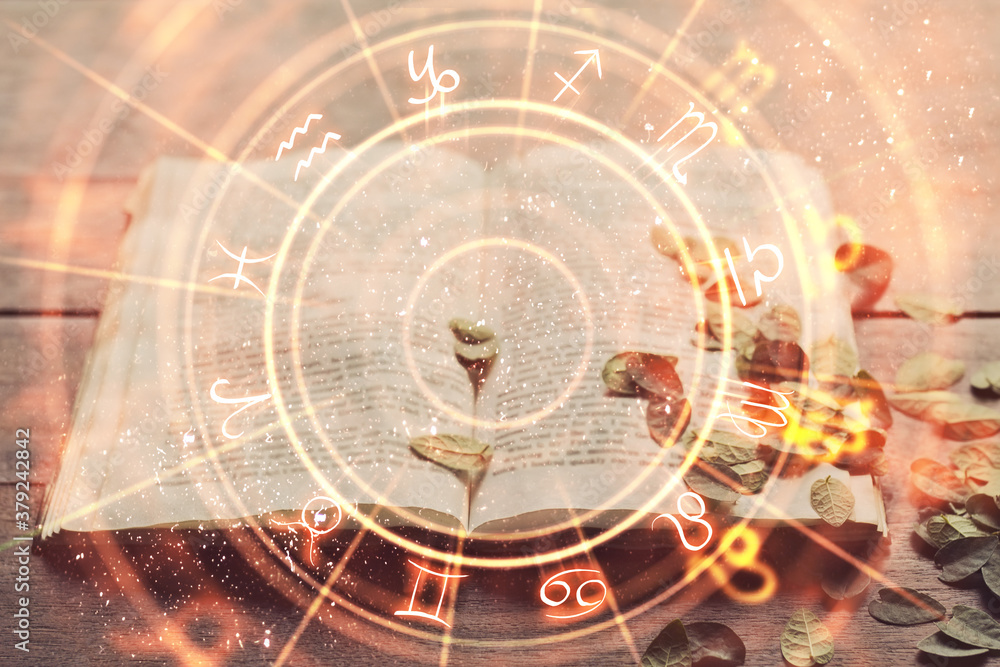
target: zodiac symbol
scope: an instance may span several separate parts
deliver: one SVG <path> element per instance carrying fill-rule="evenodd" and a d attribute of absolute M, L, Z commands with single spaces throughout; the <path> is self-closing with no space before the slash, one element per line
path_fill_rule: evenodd
<path fill-rule="evenodd" d="M 253 259 L 247 259 L 248 246 L 245 246 L 240 256 L 238 256 L 231 252 L 217 240 L 218 244 L 228 256 L 238 261 L 239 265 L 236 273 L 221 274 L 209 280 L 209 282 L 224 278 L 234 278 L 233 290 L 237 289 L 241 281 L 246 282 L 263 296 L 265 295 L 256 284 L 242 274 L 245 264 L 260 263 L 266 261 L 275 256 L 275 254 L 263 258 Z"/>
<path fill-rule="evenodd" d="M 722 557 L 731 571 L 714 561 L 708 568 L 712 576 L 730 598 L 736 601 L 752 604 L 763 602 L 771 598 L 777 588 L 777 577 L 773 569 L 765 563 L 758 561 L 756 557 L 760 554 L 761 541 L 756 532 L 746 527 L 734 526 L 725 532 L 721 545 Z M 753 590 L 746 590 L 733 586 L 730 580 L 733 571 L 745 571 L 754 573 L 761 578 L 759 587 Z"/>
<path fill-rule="evenodd" d="M 302 526 L 309 534 L 309 561 L 311 565 L 315 565 L 314 558 L 315 537 L 327 534 L 335 529 L 341 522 L 343 513 L 339 504 L 331 498 L 324 496 L 318 496 L 311 499 L 301 510 L 300 521 L 292 522 L 281 522 L 271 519 L 272 523 L 283 526 Z M 306 516 L 313 504 L 328 502 L 336 511 L 336 519 L 322 530 L 316 526 L 325 525 L 330 521 L 326 511 L 331 507 L 323 507 L 313 511 L 311 523 Z"/>
<path fill-rule="evenodd" d="M 578 617 L 592 612 L 601 606 L 607 596 L 607 586 L 600 578 L 592 578 L 579 584 L 576 589 L 576 601 L 582 607 L 587 607 L 583 612 L 569 615 L 560 615 L 546 614 L 547 617 L 564 619 Z M 564 575 L 577 572 L 601 574 L 598 570 L 590 569 L 569 569 L 552 576 L 543 584 L 540 590 L 540 598 L 543 603 L 551 607 L 556 607 L 561 605 L 569 599 L 571 592 L 571 586 L 566 581 L 553 581 Z M 583 588 L 589 584 L 596 584 L 602 589 L 602 595 L 599 601 L 586 601 L 583 596 Z M 560 600 L 554 600 L 547 595 L 546 590 L 549 586 L 562 587 L 565 594 Z"/>
<path fill-rule="evenodd" d="M 414 587 L 408 610 L 396 610 L 393 615 L 402 616 L 412 616 L 430 619 L 437 621 L 450 628 L 451 626 L 439 616 L 444 598 L 448 579 L 459 578 L 463 578 L 470 575 L 456 575 L 440 573 L 427 569 L 410 560 L 408 562 L 418 568 L 421 572 L 414 583 Z M 444 581 L 441 587 L 441 593 L 437 607 L 434 614 L 430 614 L 426 612 L 414 610 L 414 604 L 421 577 L 424 572 L 443 579 Z"/>
<path fill-rule="evenodd" d="M 285 148 L 292 149 L 294 142 L 296 134 L 305 134 L 308 129 L 309 125 L 312 120 L 317 120 L 322 119 L 322 114 L 309 114 L 303 126 L 294 128 L 288 140 L 281 143 L 275 157 L 275 162 L 279 159 L 282 152 Z"/>
<path fill-rule="evenodd" d="M 230 439 L 236 439 L 243 435 L 243 431 L 235 435 L 228 433 L 228 422 L 241 412 L 271 397 L 270 393 L 254 396 L 242 398 L 227 398 L 219 396 L 216 389 L 220 385 L 226 385 L 230 384 L 228 380 L 219 378 L 212 385 L 210 392 L 211 398 L 217 402 L 223 404 L 234 404 L 247 403 L 243 407 L 238 409 L 229 415 L 223 423 L 222 428 L 223 435 Z"/>
<path fill-rule="evenodd" d="M 431 100 L 438 92 L 447 93 L 452 91 L 459 85 L 460 77 L 456 71 L 452 69 L 445 70 L 438 76 L 435 75 L 433 63 L 433 44 L 428 48 L 428 55 L 423 69 L 418 75 L 414 65 L 414 51 L 410 50 L 408 61 L 410 75 L 412 80 L 416 82 L 423 78 L 425 74 L 429 74 L 429 78 L 433 91 L 430 95 L 423 99 L 410 98 L 408 101 L 412 104 L 422 104 Z M 454 83 L 449 87 L 441 86 L 441 80 L 446 76 L 450 77 Z"/>
<path fill-rule="evenodd" d="M 579 95 L 580 91 L 575 88 L 572 84 L 583 72 L 589 65 L 592 61 L 596 61 L 597 70 L 599 79 L 602 78 L 602 72 L 598 49 L 586 50 L 576 51 L 575 54 L 584 55 L 589 55 L 589 57 L 573 76 L 568 80 L 558 73 L 554 75 L 562 81 L 565 85 L 553 99 L 556 102 L 567 89 L 571 89 Z"/>
<path fill-rule="evenodd" d="M 672 522 L 678 531 L 680 539 L 686 548 L 691 551 L 698 551 L 705 547 L 711 540 L 713 531 L 711 525 L 702 518 L 706 513 L 706 507 L 703 498 L 697 494 L 692 492 L 685 492 L 678 497 L 677 502 L 677 508 L 680 515 L 692 523 L 696 523 L 704 526 L 708 530 L 708 534 L 704 541 L 698 546 L 693 546 L 688 542 L 684 531 L 679 521 L 672 515 L 668 513 L 662 514 L 655 518 L 652 523 L 651 527 L 655 526 L 656 521 L 662 518 L 666 518 Z M 693 498 L 699 506 L 699 513 L 695 515 L 690 514 L 682 507 L 681 502 L 685 497 Z"/>
<path fill-rule="evenodd" d="M 659 143 L 672 132 L 687 118 L 693 118 L 697 120 L 697 124 L 667 149 L 668 154 L 698 130 L 704 128 L 709 128 L 712 135 L 696 149 L 692 151 L 673 164 L 672 171 L 676 180 L 685 186 L 687 182 L 687 175 L 680 172 L 679 168 L 682 163 L 692 158 L 709 144 L 716 136 L 718 132 L 717 124 L 710 121 L 706 123 L 704 113 L 694 111 L 694 102 L 689 102 L 689 111 L 685 114 L 657 139 Z"/>
<path fill-rule="evenodd" d="M 340 139 L 341 135 L 331 132 L 327 132 L 324 137 L 321 147 L 313 147 L 306 159 L 301 160 L 298 162 L 294 178 L 297 181 L 299 173 L 302 167 L 310 167 L 314 155 L 323 154 L 326 150 L 328 142 L 332 139 L 335 141 Z"/>
<path fill-rule="evenodd" d="M 737 429 L 746 436 L 753 438 L 763 437 L 767 432 L 767 426 L 776 427 L 786 427 L 789 421 L 782 411 L 788 408 L 791 404 L 785 396 L 795 393 L 794 391 L 780 392 L 748 382 L 741 382 L 742 385 L 779 396 L 784 405 L 780 407 L 744 400 L 740 404 L 772 411 L 780 419 L 780 423 L 774 423 L 754 418 L 744 415 L 733 414 L 731 407 L 727 400 L 727 407 L 730 412 L 719 415 L 715 418 L 729 417 Z M 753 424 L 761 431 L 757 434 L 749 433 L 740 427 L 736 420 L 740 419 Z M 735 398 L 743 398 L 739 395 L 724 391 L 720 394 Z M 722 378 L 729 382 L 735 382 L 727 378 Z"/>
<path fill-rule="evenodd" d="M 761 250 L 766 250 L 771 252 L 777 257 L 778 263 L 778 268 L 774 275 L 766 277 L 759 271 L 754 271 L 754 281 L 756 293 L 758 297 L 762 296 L 761 282 L 771 282 L 779 277 L 783 269 L 783 255 L 777 247 L 771 244 L 763 244 L 758 246 L 752 251 L 745 236 L 742 238 L 747 255 L 748 262 L 752 262 L 756 253 Z M 724 251 L 741 303 L 745 306 L 747 302 L 744 295 L 741 284 L 736 272 L 733 260 L 728 247 L 725 247 Z"/>

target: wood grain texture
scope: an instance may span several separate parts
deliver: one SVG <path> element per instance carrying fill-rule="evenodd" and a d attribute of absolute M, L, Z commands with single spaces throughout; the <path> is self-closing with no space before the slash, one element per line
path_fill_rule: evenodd
<path fill-rule="evenodd" d="M 266 108 L 256 102 L 280 96 L 298 84 L 273 73 L 291 57 L 307 61 L 320 39 L 334 56 L 354 38 L 338 2 L 234 2 L 228 12 L 211 3 L 178 7 L 166 1 L 130 3 L 97 0 L 65 4 L 38 30 L 38 41 L 13 48 L 6 22 L 0 30 L 0 312 L 98 311 L 124 226 L 121 206 L 143 167 L 159 154 L 202 155 L 205 141 L 235 155 Z M 938 292 L 964 299 L 968 310 L 1000 312 L 1000 227 L 996 223 L 1000 71 L 997 67 L 1000 4 L 982 1 L 961 8 L 936 0 L 890 3 L 853 0 L 834 4 L 750 2 L 749 11 L 702 50 L 704 58 L 717 63 L 745 34 L 764 61 L 778 68 L 776 84 L 757 102 L 764 117 L 782 131 L 781 146 L 814 159 L 831 187 L 835 209 L 861 222 L 865 241 L 889 250 L 895 261 L 894 281 L 878 308 L 891 311 L 893 294 L 911 291 Z M 443 660 L 441 642 L 390 633 L 339 607 L 321 606 L 320 618 L 305 625 L 288 665 L 447 664 L 634 665 L 647 644 L 671 619 L 722 621 L 733 626 L 748 645 L 748 665 L 781 665 L 777 638 L 792 609 L 806 607 L 821 615 L 837 638 L 835 665 L 922 665 L 915 644 L 931 627 L 894 628 L 875 622 L 864 610 L 878 583 L 857 600 L 829 607 L 816 587 L 803 582 L 816 567 L 815 550 L 799 538 L 778 535 L 772 548 L 792 552 L 779 573 L 785 583 L 775 597 L 759 605 L 736 604 L 720 594 L 704 600 L 705 576 L 683 599 L 662 603 L 617 627 L 559 643 L 511 648 L 500 643 L 514 637 L 541 638 L 553 630 L 539 615 L 537 572 L 511 572 L 506 580 L 474 578 L 458 588 L 454 640 Z M 15 653 L 9 632 L 17 565 L 10 549 L 0 550 L 0 618 L 5 619 L 0 659 L 32 664 L 180 664 L 197 649 L 220 664 L 270 664 L 296 632 L 304 613 L 300 606 L 225 588 L 254 570 L 242 562 L 222 563 L 222 574 L 204 578 L 196 559 L 172 576 L 135 557 L 142 580 L 133 586 L 116 554 L 98 554 L 92 568 L 70 576 L 74 563 L 31 556 L 32 654 Z M 0 544 L 16 533 L 12 515 L 14 431 L 27 426 L 32 432 L 32 515 L 55 471 L 94 325 L 93 317 L 2 317 L 0 326 Z M 909 535 L 917 513 L 908 500 L 908 463 L 919 455 L 942 459 L 953 446 L 927 425 L 896 413 L 888 447 L 891 468 L 885 482 L 893 541 L 880 566 L 887 584 L 916 587 L 944 602 L 1000 611 L 998 600 L 939 582 L 931 559 Z M 995 358 L 1000 319 L 966 319 L 951 327 L 932 328 L 904 319 L 871 319 L 857 323 L 863 365 L 887 383 L 906 357 L 929 348 L 967 362 L 969 371 Z M 134 93 L 163 117 L 155 120 L 137 109 L 120 116 L 111 94 L 85 75 L 88 70 Z M 0 19 L 20 24 L 40 10 L 37 2 L 0 1 Z M 727 3 L 709 0 L 691 23 L 692 36 L 710 30 Z M 380 122 L 385 110 L 330 109 L 348 127 Z M 655 10 L 664 27 L 679 24 L 689 6 L 661 4 Z M 156 598 L 146 594 L 155 578 L 188 583 Z M 166 630 L 188 636 L 187 655 L 160 638 Z M 406 561 L 398 555 L 372 566 L 405 572 Z M 403 20 L 394 13 L 379 33 L 391 36 Z M 76 70 L 41 45 L 43 41 L 81 66 Z M 355 2 L 357 15 L 377 7 Z M 831 41 L 823 56 L 815 55 L 824 38 Z M 142 85 L 153 67 L 164 73 Z M 410 588 L 399 586 L 400 608 Z M 955 390 L 967 394 L 967 375 Z M 636 566 L 624 557 L 621 570 Z M 489 636 L 490 644 L 467 640 Z"/>

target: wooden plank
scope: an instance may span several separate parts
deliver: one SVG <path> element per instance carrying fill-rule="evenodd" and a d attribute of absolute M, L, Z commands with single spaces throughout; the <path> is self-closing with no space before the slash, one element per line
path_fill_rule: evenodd
<path fill-rule="evenodd" d="M 679 616 L 688 622 L 710 620 L 728 623 L 748 644 L 748 665 L 771 665 L 780 663 L 777 639 L 790 611 L 803 606 L 821 615 L 835 633 L 840 664 L 920 665 L 916 642 L 931 631 L 926 627 L 899 629 L 880 624 L 869 617 L 864 608 L 881 585 L 873 585 L 860 600 L 829 607 L 815 587 L 792 583 L 815 574 L 816 562 L 812 552 L 802 547 L 781 576 L 785 583 L 775 597 L 758 606 L 737 605 L 721 594 L 701 602 L 696 595 L 664 603 L 625 624 L 639 654 L 668 620 Z M 31 566 L 38 577 L 36 616 L 40 621 L 39 648 L 84 655 L 98 663 L 121 659 L 122 649 L 156 659 L 167 659 L 163 646 L 150 638 L 162 629 L 163 610 L 145 616 L 137 610 L 145 604 L 137 589 L 124 596 L 110 586 L 110 578 L 67 579 L 61 570 L 36 559 Z M 959 603 L 982 606 L 976 594 L 938 582 L 932 560 L 909 539 L 916 512 L 907 500 L 908 462 L 919 455 L 941 458 L 953 445 L 936 438 L 929 426 L 896 413 L 887 450 L 892 465 L 885 481 L 893 541 L 883 567 L 887 585 L 907 585 L 928 592 L 949 607 Z M 857 324 L 863 364 L 885 382 L 911 352 L 932 349 L 966 360 L 970 368 L 995 356 L 993 348 L 998 320 L 968 320 L 949 327 L 930 329 L 910 320 L 878 319 Z M 539 615 L 537 572 L 518 571 L 474 578 L 459 589 L 455 635 L 501 637 L 526 636 L 546 630 Z M 305 664 L 364 664 L 404 660 L 410 663 L 437 664 L 441 645 L 413 640 L 373 628 L 352 615 L 339 612 L 326 623 L 311 622 L 293 654 Z M 564 642 L 519 648 L 458 643 L 450 648 L 449 664 L 567 664 L 631 664 L 635 661 L 621 630 L 611 629 Z M 5 395 L 14 397 L 14 406 L 40 404 L 54 390 L 70 399 L 80 374 L 70 369 L 40 383 L 11 376 L 20 361 L 33 355 L 28 342 L 71 339 L 66 322 L 27 319 L 7 324 L 8 338 L 22 341 L 21 346 L 2 345 Z M 232 658 L 272 660 L 293 632 L 301 611 L 225 598 L 217 622 L 227 627 L 234 622 L 247 629 L 245 647 L 231 650 Z M 56 452 L 32 433 L 33 481 L 43 482 Z M 35 422 L 62 431 L 69 405 L 65 402 L 42 407 Z M 12 484 L 3 484 L 0 501 L 11 508 Z M 4 438 L 0 462 L 11 460 L 12 443 Z M 86 347 L 87 325 L 74 332 L 81 339 L 76 354 Z M 1 519 L 6 539 L 15 532 L 7 514 Z M 16 388 L 34 384 L 43 390 L 25 395 Z M 54 635 L 49 629 L 65 620 L 68 631 Z M 182 606 L 166 604 L 167 618 L 173 617 Z M 382 567 L 406 567 L 401 557 Z M 401 609 L 405 605 L 407 589 L 400 592 Z M 267 649 L 261 643 L 266 636 L 272 643 Z M 963 382 L 955 391 L 969 393 Z M 6 419 L 19 410 L 4 410 Z M 213 636 L 210 623 L 201 629 Z M 11 568 L 9 557 L 2 567 Z"/>
<path fill-rule="evenodd" d="M 71 178 L 62 183 L 50 178 L 0 178 L 0 274 L 0 311 L 96 311 L 101 309 L 108 282 L 107 272 L 112 270 L 118 253 L 118 246 L 126 224 L 125 200 L 135 186 L 134 181 L 85 181 Z"/>
<path fill-rule="evenodd" d="M 82 374 L 86 352 L 91 343 L 95 326 L 94 317 L 0 318 L 0 404 L 3 408 L 0 412 L 0 482 L 14 482 L 17 429 L 28 429 L 30 433 L 30 478 L 34 484 L 47 484 L 57 471 L 61 444 L 69 431 L 72 406 Z"/>
<path fill-rule="evenodd" d="M 808 157 L 817 156 L 832 190 L 837 210 L 863 222 L 865 240 L 890 251 L 897 260 L 894 280 L 879 307 L 892 309 L 892 295 L 908 291 L 934 291 L 968 298 L 970 310 L 1000 311 L 1000 282 L 986 279 L 977 289 L 976 274 L 996 266 L 1000 232 L 991 222 L 999 185 L 990 174 L 1000 157 L 997 127 L 1000 110 L 993 96 L 998 81 L 991 37 L 1000 29 L 1000 10 L 988 3 L 960 13 L 941 3 L 920 3 L 920 12 L 903 14 L 898 26 L 894 7 L 859 0 L 832 15 L 839 34 L 829 29 L 826 12 L 802 19 L 816 24 L 813 30 L 782 6 L 756 7 L 724 40 L 728 45 L 738 35 L 759 35 L 754 45 L 767 63 L 780 63 L 778 83 L 759 103 L 766 119 L 779 130 L 790 119 L 800 118 L 781 138 L 782 146 Z M 171 14 L 172 3 L 67 3 L 37 34 L 93 71 L 133 91 L 153 64 L 166 73 L 143 100 L 177 126 L 172 130 L 135 111 L 118 121 L 110 94 L 33 43 L 22 45 L 13 57 L 0 60 L 0 81 L 11 93 L 0 105 L 0 153 L 19 157 L 0 164 L 0 174 L 135 179 L 141 169 L 159 154 L 201 155 L 201 149 L 177 134 L 182 130 L 229 152 L 247 136 L 235 127 L 242 122 L 248 131 L 274 99 L 258 98 L 234 122 L 231 109 L 251 96 L 274 67 L 321 38 L 349 45 L 354 39 L 338 8 L 301 5 L 258 7 L 243 3 L 222 14 L 209 5 L 196 15 Z M 0 15 L 17 23 L 39 11 L 34 2 L 3 2 Z M 835 34 L 828 51 L 833 62 L 813 67 L 817 31 Z M 347 127 L 365 122 L 373 108 L 335 109 L 339 122 Z M 372 23 L 382 35 L 391 32 L 402 14 L 390 13 L 388 24 Z M 711 6 L 692 29 L 708 24 L 719 8 Z M 787 42 L 794 37 L 814 47 L 790 50 Z M 155 29 L 161 43 L 152 45 L 142 36 Z M 210 69 L 204 66 L 206 53 L 217 54 Z M 888 21 L 894 28 L 884 36 L 879 21 Z M 101 131 L 103 121 L 114 120 L 111 132 Z M 851 35 L 850 43 L 837 42 L 836 35 Z M 725 48 L 705 51 L 721 59 Z M 212 100 L 226 100 L 226 114 Z M 831 102 L 815 101 L 830 92 Z"/>

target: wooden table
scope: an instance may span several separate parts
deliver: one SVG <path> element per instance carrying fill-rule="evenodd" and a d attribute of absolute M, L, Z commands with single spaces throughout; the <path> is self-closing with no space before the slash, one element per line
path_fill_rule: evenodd
<path fill-rule="evenodd" d="M 0 10 L 0 242 L 0 506 L 0 544 L 14 535 L 15 430 L 31 429 L 31 509 L 36 518 L 46 484 L 52 480 L 125 219 L 121 209 L 142 168 L 159 154 L 200 155 L 199 141 L 211 141 L 227 123 L 227 110 L 239 104 L 262 79 L 321 36 L 350 34 L 346 14 L 384 9 L 359 25 L 390 31 L 403 7 L 339 3 L 218 0 L 191 3 L 41 0 L 34 2 L 1 0 Z M 1000 225 L 994 224 L 1000 157 L 1000 4 L 986 0 L 957 4 L 934 0 L 900 0 L 892 6 L 869 0 L 836 3 L 680 0 L 668 3 L 627 2 L 670 33 L 684 22 L 693 38 L 705 35 L 702 57 L 718 66 L 745 36 L 762 61 L 774 66 L 777 79 L 753 103 L 783 130 L 783 147 L 815 160 L 830 185 L 836 210 L 861 222 L 865 241 L 891 251 L 896 265 L 889 292 L 856 324 L 863 366 L 887 381 L 909 353 L 930 348 L 967 361 L 971 369 L 993 357 L 1000 313 Z M 879 624 L 864 611 L 878 584 L 858 599 L 830 606 L 814 588 L 788 584 L 761 605 L 737 604 L 720 595 L 698 604 L 682 601 L 661 605 L 618 627 L 555 644 L 509 648 L 393 637 L 346 613 L 324 610 L 334 621 L 302 623 L 303 611 L 288 603 L 218 597 L 200 583 L 158 598 L 131 587 L 119 567 L 117 579 L 96 572 L 81 579 L 34 554 L 30 560 L 30 654 L 14 650 L 16 556 L 10 547 L 0 554 L 0 659 L 39 664 L 256 664 L 276 661 L 287 645 L 287 664 L 634 664 L 657 632 L 672 619 L 723 621 L 734 627 L 748 646 L 748 665 L 780 665 L 779 634 L 794 607 L 820 611 L 838 639 L 834 665 L 927 665 L 914 646 L 929 626 L 901 629 Z M 906 585 L 931 593 L 949 607 L 960 602 L 997 612 L 1000 601 L 938 582 L 932 561 L 910 540 L 916 509 L 907 501 L 908 462 L 919 455 L 942 459 L 955 444 L 940 440 L 927 425 L 897 414 L 888 447 L 892 468 L 885 480 L 893 542 L 881 567 L 886 584 Z M 469 584 L 458 593 L 462 625 L 512 637 L 531 637 L 537 617 L 526 601 Z M 967 316 L 953 326 L 935 329 L 896 316 L 893 294 L 930 291 L 962 298 Z M 156 115 L 133 110 L 114 123 L 107 81 L 142 95 Z M 586 12 L 583 4 L 568 0 L 547 10 Z"/>

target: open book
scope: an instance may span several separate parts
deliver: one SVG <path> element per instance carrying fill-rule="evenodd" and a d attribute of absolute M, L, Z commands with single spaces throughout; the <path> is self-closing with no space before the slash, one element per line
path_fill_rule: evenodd
<path fill-rule="evenodd" d="M 650 242 L 654 225 L 674 226 L 680 235 L 698 235 L 701 222 L 714 234 L 784 248 L 784 270 L 765 290 L 757 312 L 783 302 L 803 316 L 802 348 L 833 335 L 854 345 L 848 303 L 832 265 L 832 232 L 824 225 L 788 228 L 787 219 L 831 221 L 830 204 L 818 175 L 793 155 L 760 155 L 760 174 L 736 189 L 722 178 L 747 160 L 732 149 L 706 151 L 686 164 L 688 184 L 651 187 L 650 170 L 614 171 L 616 146 L 541 146 L 500 160 L 480 146 L 382 144 L 358 155 L 346 152 L 293 174 L 298 156 L 244 165 L 242 172 L 194 160 L 160 159 L 144 178 L 131 206 L 133 218 L 120 252 L 120 268 L 91 350 L 59 476 L 48 494 L 42 533 L 123 529 L 231 520 L 305 508 L 315 498 L 336 498 L 352 516 L 382 508 L 377 520 L 480 535 L 509 534 L 573 523 L 605 528 L 621 523 L 648 530 L 651 516 L 678 511 L 678 497 L 689 488 L 675 475 L 687 451 L 680 445 L 661 447 L 648 433 L 644 401 L 610 395 L 600 375 L 606 360 L 627 349 L 673 355 L 693 409 L 690 428 L 701 427 L 721 413 L 716 394 L 722 372 L 735 379 L 730 352 L 701 352 L 690 339 L 704 313 L 689 279 Z M 850 524 L 886 530 L 883 504 L 875 478 L 819 464 L 800 477 L 773 479 L 767 491 L 715 509 L 764 521 L 820 522 L 808 496 L 812 482 L 830 475 L 850 486 L 856 500 Z M 431 434 L 464 435 L 493 445 L 493 458 L 474 482 L 411 451 L 411 439 Z M 456 357 L 448 322 L 460 316 L 495 330 L 499 354 L 477 397 Z"/>

